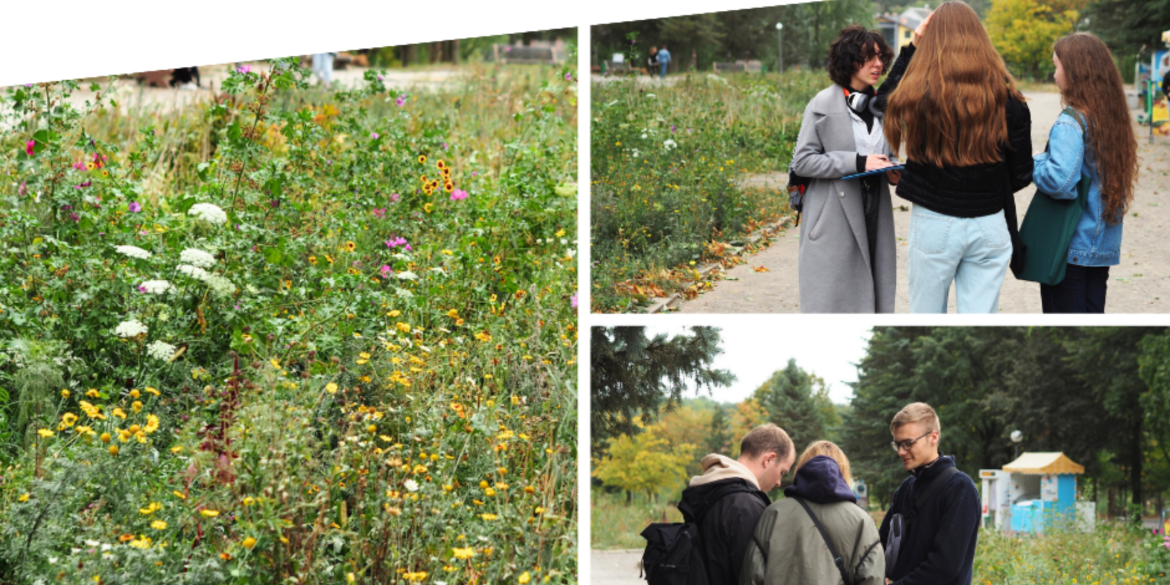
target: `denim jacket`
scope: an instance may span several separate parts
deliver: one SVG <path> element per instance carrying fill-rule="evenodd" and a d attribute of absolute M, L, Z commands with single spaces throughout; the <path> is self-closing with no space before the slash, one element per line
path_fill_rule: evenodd
<path fill-rule="evenodd" d="M 1047 151 L 1034 156 L 1033 180 L 1038 190 L 1057 199 L 1075 199 L 1077 195 L 1076 186 L 1082 174 L 1086 174 L 1092 178 L 1086 207 L 1078 223 L 1071 241 L 1067 260 L 1069 264 L 1090 267 L 1110 266 L 1119 264 L 1122 233 L 1122 223 L 1110 224 L 1104 218 L 1100 187 L 1091 149 L 1087 148 L 1081 127 L 1070 115 L 1062 112 L 1050 131 Z"/>

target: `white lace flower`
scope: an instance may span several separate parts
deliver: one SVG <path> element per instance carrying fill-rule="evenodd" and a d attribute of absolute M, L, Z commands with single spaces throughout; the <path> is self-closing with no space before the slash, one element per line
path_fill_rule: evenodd
<path fill-rule="evenodd" d="M 206 282 L 211 275 L 205 270 L 199 267 L 183 264 L 176 267 L 177 271 L 194 279 Z"/>
<path fill-rule="evenodd" d="M 396 274 L 397 278 L 405 280 L 410 280 L 412 281 L 418 278 L 416 274 L 410 271 L 404 271 Z"/>
<path fill-rule="evenodd" d="M 213 295 L 220 298 L 228 297 L 234 294 L 237 290 L 235 285 L 228 278 L 213 274 L 209 274 L 206 282 L 211 290 Z"/>
<path fill-rule="evenodd" d="M 150 252 L 135 246 L 125 245 L 115 246 L 116 251 L 130 258 L 143 259 L 148 259 L 152 256 Z"/>
<path fill-rule="evenodd" d="M 143 282 L 139 286 L 139 288 L 148 294 L 161 295 L 172 289 L 172 285 L 167 280 L 151 280 Z"/>
<path fill-rule="evenodd" d="M 156 340 L 147 347 L 147 353 L 149 356 L 162 361 L 167 361 L 171 359 L 176 351 L 176 347 L 160 340 Z"/>
<path fill-rule="evenodd" d="M 668 151 L 678 147 L 677 143 L 673 139 L 669 139 L 663 142 L 664 148 Z"/>
<path fill-rule="evenodd" d="M 419 484 L 412 479 L 408 479 L 404 481 L 404 487 L 410 492 L 417 492 L 419 488 Z"/>
<path fill-rule="evenodd" d="M 221 208 L 213 204 L 207 203 L 197 203 L 189 209 L 188 214 L 198 219 L 206 221 L 215 225 L 221 225 L 227 222 L 227 215 Z"/>
<path fill-rule="evenodd" d="M 139 321 L 135 319 L 130 319 L 132 320 L 122 322 L 116 327 L 115 332 L 119 337 L 126 338 L 134 338 L 140 335 L 148 332 L 148 328 Z"/>
<path fill-rule="evenodd" d="M 187 248 L 180 253 L 180 261 L 202 268 L 207 268 L 216 263 L 215 257 L 211 254 L 202 250 L 194 248 Z"/>

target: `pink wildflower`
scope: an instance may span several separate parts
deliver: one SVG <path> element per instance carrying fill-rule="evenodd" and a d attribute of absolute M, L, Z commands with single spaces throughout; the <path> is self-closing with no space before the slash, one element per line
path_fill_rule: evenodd
<path fill-rule="evenodd" d="M 400 197 L 400 195 L 396 193 L 394 193 L 390 195 L 390 201 L 395 203 L 399 201 Z"/>
<path fill-rule="evenodd" d="M 372 132 L 370 137 L 371 137 L 372 140 L 376 140 L 379 138 L 379 134 L 376 132 Z"/>
<path fill-rule="evenodd" d="M 26 153 L 29 157 L 34 155 L 34 147 L 37 141 L 33 140 L 29 140 L 26 144 Z"/>
<path fill-rule="evenodd" d="M 406 95 L 404 94 L 399 94 L 399 95 L 396 99 L 396 104 L 400 107 L 405 106 L 406 102 Z"/>
<path fill-rule="evenodd" d="M 572 308 L 575 309 L 578 307 L 578 296 L 576 292 L 575 292 L 571 295 L 570 299 L 570 303 Z"/>
<path fill-rule="evenodd" d="M 142 209 L 140 204 L 137 202 L 131 202 L 128 206 L 128 211 L 131 213 L 139 213 Z"/>
<path fill-rule="evenodd" d="M 243 74 L 248 74 L 251 70 L 251 69 L 250 65 L 243 65 L 237 68 L 237 72 Z"/>
<path fill-rule="evenodd" d="M 380 269 L 381 275 L 382 273 L 383 278 L 389 278 L 393 273 L 392 269 L 387 265 L 383 265 Z"/>
<path fill-rule="evenodd" d="M 455 189 L 451 195 L 450 200 L 454 201 L 466 199 L 469 195 L 466 191 L 459 189 Z"/>
<path fill-rule="evenodd" d="M 377 208 L 373 210 L 373 215 L 378 218 L 381 219 L 385 218 L 386 208 Z"/>

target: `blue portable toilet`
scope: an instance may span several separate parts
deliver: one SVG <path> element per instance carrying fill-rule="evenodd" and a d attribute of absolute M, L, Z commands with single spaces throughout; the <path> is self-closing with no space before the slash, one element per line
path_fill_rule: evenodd
<path fill-rule="evenodd" d="M 1094 514 L 1093 507 L 1083 509 L 1076 501 L 1076 475 L 1084 472 L 1084 467 L 1076 463 L 1060 452 L 1025 453 L 1002 469 L 1010 478 L 1011 515 L 1010 524 L 1011 530 L 1017 532 L 1043 533 L 1045 529 L 1059 523 L 1073 524 L 1081 516 Z"/>

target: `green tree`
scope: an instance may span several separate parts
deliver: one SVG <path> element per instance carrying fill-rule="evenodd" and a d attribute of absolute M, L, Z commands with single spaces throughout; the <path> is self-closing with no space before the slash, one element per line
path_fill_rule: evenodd
<path fill-rule="evenodd" d="M 785 368 L 776 372 L 754 392 L 753 396 L 767 412 L 768 422 L 772 422 L 786 431 L 793 441 L 797 452 L 801 451 L 812 442 L 826 438 L 824 418 L 813 395 L 813 383 L 814 377 L 798 366 L 793 358 L 789 360 Z"/>
<path fill-rule="evenodd" d="M 732 437 L 729 418 L 726 409 L 721 406 L 715 410 L 713 415 L 707 436 L 706 445 L 706 453 L 729 453 L 731 449 Z"/>
<path fill-rule="evenodd" d="M 643 327 L 598 327 L 593 329 L 591 348 L 591 372 L 592 438 L 595 451 L 610 437 L 620 433 L 629 435 L 634 432 L 634 417 L 640 416 L 649 423 L 662 411 L 668 411 L 679 403 L 683 391 L 691 388 L 700 391 L 728 385 L 736 378 L 728 371 L 711 367 L 715 358 L 721 353 L 719 328 L 697 326 L 690 328 L 691 335 L 677 335 L 671 338 L 664 334 L 648 338 Z"/>
<path fill-rule="evenodd" d="M 993 44 L 1015 75 L 1037 79 L 1046 79 L 1055 69 L 1051 61 L 1053 44 L 1061 37 L 1073 31 L 1079 15 L 1076 10 L 1056 11 L 1051 7 L 1035 0 L 992 0 L 991 9 L 987 16 L 986 27 Z"/>
<path fill-rule="evenodd" d="M 1084 11 L 1090 23 L 1089 30 L 1101 38 L 1113 51 L 1116 55 L 1136 54 L 1143 49 L 1162 48 L 1161 32 L 1170 29 L 1170 0 L 1092 0 Z"/>

